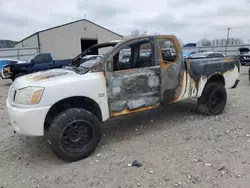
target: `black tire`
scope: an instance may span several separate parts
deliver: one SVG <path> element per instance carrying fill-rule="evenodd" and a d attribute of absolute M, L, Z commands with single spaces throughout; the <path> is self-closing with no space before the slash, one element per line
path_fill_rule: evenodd
<path fill-rule="evenodd" d="M 248 71 L 249 83 L 250 81 L 250 67 Z"/>
<path fill-rule="evenodd" d="M 89 156 L 96 148 L 101 139 L 101 124 L 97 117 L 88 111 L 83 109 L 75 108 L 71 108 L 62 112 L 57 116 L 55 117 L 50 126 L 48 132 L 48 141 L 54 153 L 61 159 L 65 161 L 72 162 L 80 160 L 85 158 Z"/>
<path fill-rule="evenodd" d="M 198 109 L 201 113 L 212 116 L 213 115 L 218 115 L 222 113 L 226 105 L 227 101 L 227 95 L 225 87 L 220 83 L 207 83 L 203 91 L 202 95 L 198 100 Z"/>
<path fill-rule="evenodd" d="M 20 73 L 16 74 L 12 80 L 13 81 L 17 78 L 21 76 L 26 75 L 26 73 Z"/>

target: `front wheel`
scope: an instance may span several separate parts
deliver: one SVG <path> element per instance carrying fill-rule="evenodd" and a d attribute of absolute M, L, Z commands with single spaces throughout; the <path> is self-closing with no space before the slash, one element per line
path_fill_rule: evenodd
<path fill-rule="evenodd" d="M 198 100 L 198 110 L 202 113 L 208 115 L 219 115 L 224 109 L 226 105 L 227 101 L 227 95 L 225 87 L 220 83 L 207 83 L 203 91 L 202 95 Z"/>
<path fill-rule="evenodd" d="M 89 112 L 83 109 L 76 108 L 72 108 L 66 110 L 62 112 L 57 116 L 56 116 L 52 122 L 48 132 L 48 141 L 53 151 L 60 159 L 71 162 L 80 160 L 85 158 L 89 156 L 95 149 L 100 141 L 101 137 L 101 129 L 100 122 L 96 116 Z"/>

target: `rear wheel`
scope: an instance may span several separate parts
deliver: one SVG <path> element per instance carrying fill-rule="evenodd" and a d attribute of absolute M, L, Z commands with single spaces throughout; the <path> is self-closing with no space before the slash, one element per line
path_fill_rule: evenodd
<path fill-rule="evenodd" d="M 219 115 L 224 109 L 226 105 L 227 101 L 227 95 L 225 87 L 220 83 L 207 83 L 203 91 L 202 95 L 198 100 L 198 110 L 202 113 L 208 115 Z"/>
<path fill-rule="evenodd" d="M 60 159 L 71 162 L 83 159 L 89 156 L 95 149 L 100 141 L 101 137 L 101 130 L 100 121 L 91 113 L 83 109 L 76 108 L 72 108 L 66 110 L 58 115 L 52 122 L 48 132 L 48 141 L 53 151 Z"/>

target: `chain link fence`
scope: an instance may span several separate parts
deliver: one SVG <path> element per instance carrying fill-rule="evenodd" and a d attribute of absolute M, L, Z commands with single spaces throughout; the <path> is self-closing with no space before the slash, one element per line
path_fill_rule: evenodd
<path fill-rule="evenodd" d="M 14 59 L 23 61 L 27 61 L 29 59 L 34 55 L 38 53 L 39 53 L 39 48 L 35 47 L 28 47 L 24 48 L 0 48 L 0 59 Z"/>
<path fill-rule="evenodd" d="M 197 53 L 200 52 L 212 52 L 212 51 L 216 52 L 220 52 L 226 55 L 237 55 L 239 54 L 239 50 L 237 49 L 242 48 L 249 48 L 250 50 L 250 44 L 248 45 L 236 45 L 230 46 L 232 45 L 224 46 L 217 46 L 201 47 L 183 47 L 183 52 L 193 51 Z"/>

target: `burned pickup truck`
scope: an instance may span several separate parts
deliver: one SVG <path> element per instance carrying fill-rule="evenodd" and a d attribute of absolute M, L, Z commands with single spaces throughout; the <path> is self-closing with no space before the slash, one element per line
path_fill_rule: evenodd
<path fill-rule="evenodd" d="M 67 161 L 76 161 L 87 157 L 94 151 L 101 139 L 101 123 L 115 117 L 152 109 L 171 103 L 175 103 L 188 98 L 194 98 L 198 100 L 197 106 L 201 113 L 209 115 L 218 115 L 223 111 L 227 102 L 227 89 L 236 87 L 239 81 L 239 62 L 236 57 L 196 59 L 185 60 L 182 55 L 182 51 L 176 37 L 171 35 L 147 36 L 133 38 L 118 42 L 112 42 L 94 45 L 75 58 L 67 67 L 34 73 L 17 78 L 10 87 L 6 103 L 11 124 L 16 133 L 33 136 L 45 136 L 55 154 L 60 158 Z M 87 61 L 79 63 L 84 55 L 96 55 L 104 48 L 110 48 L 101 59 L 94 61 Z M 128 60 L 124 61 L 121 54 L 125 50 L 130 50 Z M 150 55 L 141 57 L 140 52 L 144 49 L 152 50 Z M 174 53 L 163 53 L 162 49 L 166 47 L 173 47 Z"/>

